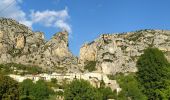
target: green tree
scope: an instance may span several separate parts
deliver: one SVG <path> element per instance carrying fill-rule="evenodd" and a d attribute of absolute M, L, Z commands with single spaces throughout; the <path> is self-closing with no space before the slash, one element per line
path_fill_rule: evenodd
<path fill-rule="evenodd" d="M 65 100 L 102 100 L 102 96 L 100 92 L 97 91 L 97 89 L 91 86 L 90 83 L 84 80 L 74 80 L 68 85 L 67 85 L 65 90 L 64 93 Z"/>
<path fill-rule="evenodd" d="M 124 74 L 117 74 L 115 77 L 115 78 L 118 82 L 120 86 L 122 89 L 118 95 L 117 98 L 114 99 L 121 100 L 128 100 L 128 98 L 131 98 L 133 100 L 147 100 L 146 96 L 142 93 L 142 91 L 140 87 L 141 87 L 136 79 L 135 74 L 129 74 L 125 76 Z"/>
<path fill-rule="evenodd" d="M 164 96 L 165 94 L 164 92 L 169 89 L 166 87 L 170 85 L 168 81 L 169 81 L 169 64 L 163 53 L 158 49 L 156 48 L 149 48 L 144 51 L 144 52 L 138 60 L 137 63 L 138 72 L 137 73 L 138 79 L 140 83 L 143 87 L 143 92 L 147 95 L 149 99 L 154 100 L 159 100 L 165 98 Z"/>
<path fill-rule="evenodd" d="M 54 93 L 52 91 L 43 80 L 39 80 L 39 82 L 38 80 L 33 88 L 33 94 L 32 94 L 34 98 L 35 96 L 36 100 L 44 100 L 48 98 L 50 94 Z"/>
<path fill-rule="evenodd" d="M 18 83 L 9 77 L 7 76 L 0 75 L 0 100 L 19 100 L 19 96 Z"/>
<path fill-rule="evenodd" d="M 31 81 L 33 80 L 27 79 L 25 80 L 21 83 L 20 83 L 19 87 L 20 95 L 20 99 L 23 100 L 29 100 L 30 99 L 31 100 L 35 97 L 31 96 L 34 94 L 33 87 L 36 85 Z"/>
<path fill-rule="evenodd" d="M 20 97 L 21 95 L 20 99 L 23 100 L 44 100 L 48 99 L 49 95 L 54 93 L 52 91 L 47 85 L 46 82 L 45 82 L 42 80 L 40 80 L 35 83 L 31 82 L 33 81 L 28 79 L 26 80 L 25 80 L 21 83 L 20 84 L 19 91 L 20 89 Z"/>
<path fill-rule="evenodd" d="M 101 87 L 97 90 L 102 94 L 102 100 L 114 99 L 115 96 L 116 98 L 116 93 L 115 93 L 110 89 L 112 88 L 106 87 Z"/>

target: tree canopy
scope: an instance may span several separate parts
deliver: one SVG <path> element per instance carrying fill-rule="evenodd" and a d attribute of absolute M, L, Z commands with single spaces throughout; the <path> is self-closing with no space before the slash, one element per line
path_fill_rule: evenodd
<path fill-rule="evenodd" d="M 118 73 L 120 74 L 117 74 L 110 78 L 116 79 L 114 80 L 118 80 L 117 81 L 121 88 L 122 89 L 117 96 L 116 95 L 114 99 L 117 100 L 128 100 L 130 98 L 132 100 L 147 100 L 147 98 L 142 91 L 140 87 L 141 87 L 136 78 L 136 75 L 134 73 L 130 73 L 127 75 L 121 74 L 123 73 Z"/>
<path fill-rule="evenodd" d="M 0 100 L 19 100 L 19 96 L 18 83 L 11 78 L 7 76 L 0 75 Z"/>
<path fill-rule="evenodd" d="M 31 82 L 33 81 L 28 79 L 26 80 L 24 80 L 20 85 L 20 90 L 19 88 L 20 92 L 21 98 L 23 100 L 29 99 L 32 100 L 45 100 L 50 96 L 48 95 L 52 94 L 52 91 L 47 85 L 44 81 L 40 80 L 35 83 Z"/>
<path fill-rule="evenodd" d="M 90 83 L 84 80 L 73 80 L 66 88 L 64 94 L 65 100 L 102 100 L 102 96 L 100 94 L 95 88 L 90 85 Z"/>
<path fill-rule="evenodd" d="M 150 99 L 155 100 L 160 99 L 170 99 L 170 96 L 168 96 L 170 92 L 164 92 L 170 90 L 168 89 L 169 87 L 167 86 L 170 86 L 169 81 L 170 76 L 169 72 L 170 67 L 168 62 L 163 53 L 163 52 L 156 48 L 149 48 L 144 51 L 144 52 L 138 60 L 137 63 L 138 72 L 137 73 L 138 79 L 140 83 L 143 87 L 143 91 L 147 96 Z"/>
<path fill-rule="evenodd" d="M 100 88 L 96 88 L 91 85 L 88 81 L 82 80 L 74 80 L 69 84 L 67 85 L 65 90 L 64 91 L 64 96 L 65 100 L 104 100 L 113 99 L 115 95 L 113 91 L 108 87 L 105 87 L 103 84 Z"/>

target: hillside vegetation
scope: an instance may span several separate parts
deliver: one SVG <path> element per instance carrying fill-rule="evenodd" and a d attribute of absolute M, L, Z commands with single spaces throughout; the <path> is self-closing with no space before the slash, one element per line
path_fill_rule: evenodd
<path fill-rule="evenodd" d="M 26 80 L 21 83 L 19 83 L 8 77 L 3 73 L 2 72 L 0 76 L 0 96 L 1 100 L 45 100 L 49 99 L 50 100 L 54 100 L 58 97 L 64 97 L 65 100 L 103 100 L 111 99 L 120 100 L 169 100 L 170 98 L 170 65 L 163 53 L 159 49 L 155 48 L 149 48 L 144 51 L 144 53 L 139 58 L 137 62 L 138 73 L 130 73 L 122 74 L 124 73 L 119 73 L 113 76 L 109 74 L 109 78 L 112 79 L 117 80 L 117 81 L 122 89 L 118 94 L 114 91 L 113 92 L 110 88 L 106 88 L 104 83 L 101 80 L 101 87 L 99 88 L 92 87 L 90 83 L 84 80 L 75 80 L 70 83 L 66 84 L 65 83 L 59 84 L 58 83 L 56 79 L 54 79 L 50 82 L 46 82 L 41 80 L 35 83 L 32 82 L 32 80 Z M 24 68 L 26 67 L 21 67 L 21 65 L 11 64 L 4 64 L 6 65 L 1 65 L 1 72 L 3 71 L 2 70 L 3 66 L 7 66 L 11 67 L 11 66 L 20 68 Z M 64 93 L 61 91 L 56 91 L 56 92 L 52 90 L 52 86 L 60 89 L 64 89 Z"/>

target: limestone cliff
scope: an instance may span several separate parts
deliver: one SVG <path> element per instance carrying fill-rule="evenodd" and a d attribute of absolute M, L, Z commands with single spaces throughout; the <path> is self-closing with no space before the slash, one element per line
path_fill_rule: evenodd
<path fill-rule="evenodd" d="M 56 33 L 50 40 L 46 41 L 44 38 L 44 33 L 40 32 L 34 32 L 27 27 L 19 23 L 12 19 L 0 18 L 0 63 L 12 63 L 10 62 L 25 64 L 33 65 L 37 65 L 49 71 L 64 72 L 75 72 L 83 71 L 83 67 L 85 66 L 87 61 L 96 61 L 96 65 L 97 71 L 106 74 L 113 74 L 121 72 L 137 72 L 136 63 L 138 57 L 142 54 L 144 49 L 150 46 L 156 47 L 163 51 L 170 62 L 170 31 L 160 30 L 142 30 L 134 32 L 123 33 L 117 34 L 104 34 L 100 36 L 100 37 L 89 43 L 84 44 L 80 50 L 80 54 L 79 59 L 73 56 L 68 47 L 68 33 L 65 31 Z"/>
<path fill-rule="evenodd" d="M 33 32 L 32 30 L 25 26 L 19 23 L 12 19 L 0 18 L 0 63 L 8 63 L 12 62 L 24 64 L 28 64 L 37 65 L 43 68 L 43 69 L 47 69 L 53 71 L 60 71 L 62 68 L 62 72 L 65 71 L 76 71 L 77 66 L 77 58 L 72 55 L 68 48 L 68 33 L 64 31 L 65 32 L 59 32 L 54 35 L 48 42 L 44 38 L 44 33 L 40 32 Z"/>
<path fill-rule="evenodd" d="M 96 67 L 99 72 L 102 72 L 106 74 L 113 74 L 121 72 L 136 72 L 137 70 L 136 66 L 136 62 L 138 58 L 143 52 L 144 49 L 150 46 L 152 46 L 158 48 L 164 52 L 168 60 L 170 60 L 170 31 L 160 30 L 141 30 L 139 31 L 126 33 L 114 34 L 104 34 L 92 42 L 87 44 L 85 44 L 81 47 L 80 52 L 80 62 L 83 66 L 84 65 L 86 61 L 96 61 L 97 63 Z"/>

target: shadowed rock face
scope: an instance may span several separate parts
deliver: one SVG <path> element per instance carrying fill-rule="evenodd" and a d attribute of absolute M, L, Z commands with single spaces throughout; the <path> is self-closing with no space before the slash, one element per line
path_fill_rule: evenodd
<path fill-rule="evenodd" d="M 80 50 L 80 61 L 82 64 L 82 65 L 87 61 L 97 61 L 97 63 L 96 67 L 100 73 L 101 72 L 102 72 L 106 74 L 113 74 L 121 72 L 136 72 L 137 70 L 136 66 L 136 62 L 138 58 L 143 52 L 144 49 L 151 46 L 158 48 L 164 52 L 166 57 L 170 62 L 170 31 L 158 30 L 142 30 L 140 31 L 132 32 L 128 33 L 116 34 L 104 34 L 92 42 L 88 44 L 83 45 L 81 49 Z"/>
<path fill-rule="evenodd" d="M 37 65 L 45 69 L 46 69 L 54 71 L 59 71 L 58 68 L 62 66 L 63 71 L 70 71 L 68 72 L 77 71 L 79 71 L 74 68 L 77 67 L 77 58 L 72 55 L 68 48 L 68 33 L 64 31 L 65 32 L 59 32 L 54 35 L 49 41 L 45 41 L 44 38 L 44 33 L 40 32 L 33 32 L 32 30 L 25 26 L 19 23 L 12 19 L 0 18 L 0 63 L 8 63 L 12 62 L 24 64 L 28 64 Z"/>

